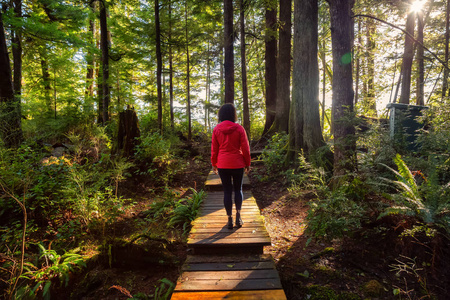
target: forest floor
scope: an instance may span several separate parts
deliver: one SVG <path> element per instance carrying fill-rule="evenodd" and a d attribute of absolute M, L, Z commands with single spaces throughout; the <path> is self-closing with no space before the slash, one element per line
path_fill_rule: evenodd
<path fill-rule="evenodd" d="M 416 266 L 400 276 L 396 276 L 392 270 L 395 266 L 407 268 L 412 265 L 405 261 L 398 261 L 401 254 L 411 247 L 400 241 L 396 230 L 380 231 L 375 228 L 365 228 L 351 238 L 329 241 L 313 239 L 306 231 L 306 219 L 309 206 L 308 202 L 315 197 L 314 191 L 304 191 L 300 197 L 292 198 L 289 194 L 282 177 L 277 180 L 267 180 L 266 172 L 263 165 L 255 164 L 249 176 L 251 181 L 253 194 L 265 219 L 267 229 L 272 239 L 272 245 L 265 248 L 265 253 L 271 254 L 275 261 L 288 299 L 399 299 L 399 295 L 394 296 L 394 289 L 403 295 L 402 299 L 446 299 L 446 291 L 445 284 L 449 283 L 449 271 L 427 281 L 421 270 L 423 266 Z M 142 295 L 141 299 L 151 299 L 144 296 L 160 292 L 164 293 L 168 286 L 160 280 L 167 279 L 175 284 L 180 272 L 180 268 L 188 253 L 185 237 L 181 237 L 179 233 L 173 233 L 173 246 L 161 248 L 149 241 L 143 245 L 147 248 L 155 248 L 154 260 L 142 258 L 150 253 L 137 250 L 127 250 L 120 255 L 120 249 L 116 249 L 113 261 L 104 255 L 100 258 L 94 259 L 88 265 L 88 271 L 74 277 L 71 281 L 70 287 L 56 291 L 57 299 L 126 299 L 131 295 Z M 157 195 L 149 191 L 154 188 L 135 178 L 121 185 L 122 194 L 138 199 L 138 204 L 118 223 L 114 225 L 116 238 L 130 236 L 143 211 L 147 210 Z M 172 188 L 185 193 L 189 188 L 203 189 L 205 180 L 210 168 L 207 157 L 200 160 L 192 160 L 188 169 L 174 178 Z M 425 294 L 431 295 L 434 290 L 435 298 L 430 297 L 420 298 Z M 439 253 L 445 257 L 448 253 L 448 249 Z M 393 227 L 400 222 L 392 222 Z"/>

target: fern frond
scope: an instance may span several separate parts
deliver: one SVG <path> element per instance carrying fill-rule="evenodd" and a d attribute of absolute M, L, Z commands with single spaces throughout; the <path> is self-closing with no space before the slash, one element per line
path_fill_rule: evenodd
<path fill-rule="evenodd" d="M 408 167 L 402 159 L 400 154 L 397 154 L 395 158 L 394 157 L 394 162 L 396 163 L 398 170 L 399 175 L 400 173 L 400 178 L 397 178 L 402 181 L 403 181 L 410 186 L 414 193 L 417 194 L 418 192 L 418 188 L 416 183 L 414 177 Z"/>
<path fill-rule="evenodd" d="M 380 219 L 386 216 L 393 215 L 398 215 L 398 214 L 410 216 L 415 216 L 416 214 L 410 207 L 402 206 L 404 207 L 396 206 L 392 206 L 394 207 L 390 207 L 386 208 L 382 213 L 381 212 L 377 219 Z"/>

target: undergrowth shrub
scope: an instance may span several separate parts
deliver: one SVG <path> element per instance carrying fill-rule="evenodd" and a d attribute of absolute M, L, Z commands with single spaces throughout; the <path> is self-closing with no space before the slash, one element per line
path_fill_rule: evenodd
<path fill-rule="evenodd" d="M 328 191 L 324 197 L 309 202 L 310 207 L 308 211 L 307 222 L 308 226 L 307 228 L 308 232 L 312 233 L 314 237 L 330 239 L 342 237 L 350 234 L 361 227 L 362 221 L 365 216 L 366 208 L 363 201 L 360 199 L 351 197 L 350 192 L 354 190 L 352 186 L 356 183 L 350 182 L 333 191 Z"/>
<path fill-rule="evenodd" d="M 19 279 L 19 285 L 14 295 L 15 299 L 38 299 L 36 298 L 50 299 L 51 295 L 50 291 L 53 284 L 59 281 L 60 286 L 67 287 L 71 273 L 86 267 L 86 264 L 83 257 L 79 254 L 67 252 L 62 255 L 58 254 L 55 250 L 47 249 L 40 243 L 36 245 L 39 247 L 39 254 L 34 259 L 34 261 L 27 261 L 24 265 L 24 272 Z M 15 281 L 17 279 L 12 277 L 11 281 Z"/>
<path fill-rule="evenodd" d="M 284 169 L 283 167 L 285 164 L 286 155 L 288 150 L 288 144 L 289 138 L 287 134 L 283 133 L 278 133 L 273 135 L 266 146 L 261 155 L 261 159 L 262 159 L 267 170 L 268 176 L 276 176 L 280 174 Z"/>
<path fill-rule="evenodd" d="M 140 174 L 152 175 L 154 179 L 162 183 L 166 186 L 177 172 L 181 169 L 181 165 L 174 153 L 175 151 L 174 147 L 180 142 L 173 136 L 166 138 L 158 133 L 151 133 L 141 137 L 141 142 L 136 148 L 136 161 L 141 167 Z"/>
<path fill-rule="evenodd" d="M 441 185 L 438 178 L 436 168 L 426 178 L 424 174 L 415 173 L 422 177 L 422 184 L 417 184 L 416 180 L 413 174 L 399 154 L 393 159 L 397 167 L 398 171 L 386 166 L 385 167 L 395 174 L 397 180 L 383 179 L 390 184 L 394 184 L 397 187 L 398 193 L 391 194 L 391 197 L 394 202 L 392 206 L 387 207 L 380 215 L 379 218 L 393 214 L 401 214 L 416 217 L 421 221 L 432 226 L 438 226 L 450 232 L 450 184 Z"/>

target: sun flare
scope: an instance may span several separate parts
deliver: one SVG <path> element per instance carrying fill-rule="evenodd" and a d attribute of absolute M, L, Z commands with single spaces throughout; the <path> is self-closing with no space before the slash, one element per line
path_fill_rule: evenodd
<path fill-rule="evenodd" d="M 410 10 L 413 12 L 420 12 L 423 8 L 426 1 L 424 0 L 418 0 L 414 2 L 411 5 Z"/>

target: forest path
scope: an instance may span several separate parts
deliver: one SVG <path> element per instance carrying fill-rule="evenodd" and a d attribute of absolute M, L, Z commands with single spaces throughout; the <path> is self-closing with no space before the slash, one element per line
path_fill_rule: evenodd
<path fill-rule="evenodd" d="M 193 223 L 193 227 L 189 236 L 188 245 L 193 254 L 188 256 L 182 269 L 183 273 L 179 278 L 171 299 L 286 299 L 272 256 L 263 254 L 263 247 L 271 244 L 271 239 L 265 228 L 264 221 L 254 198 L 249 190 L 250 184 L 248 177 L 244 175 L 244 199 L 241 214 L 244 223 L 243 227 L 230 229 L 226 228 L 227 218 L 223 203 L 223 195 L 221 183 L 219 176 L 211 172 L 210 173 L 205 184 L 208 194 L 201 207 L 197 218 Z"/>

